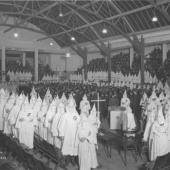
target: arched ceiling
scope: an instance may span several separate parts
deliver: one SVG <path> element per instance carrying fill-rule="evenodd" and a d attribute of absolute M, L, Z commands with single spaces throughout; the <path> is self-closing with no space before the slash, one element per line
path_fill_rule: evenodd
<path fill-rule="evenodd" d="M 170 0 L 101 0 L 76 0 L 46 1 L 32 0 L 34 1 L 27 0 L 23 1 L 15 0 L 5 0 L 0 2 L 0 26 L 5 24 L 9 27 L 3 32 L 5 33 L 15 28 L 22 28 L 29 29 L 32 31 L 38 31 L 33 29 L 27 28 L 26 22 L 29 22 L 35 25 L 41 29 L 40 33 L 45 32 L 41 39 L 38 39 L 38 41 L 42 41 L 49 38 L 53 38 L 61 47 L 66 47 L 74 44 L 78 44 L 91 41 L 101 40 L 113 37 L 122 36 L 128 39 L 129 35 L 158 28 L 162 29 L 162 28 L 170 25 Z M 9 16 L 12 16 L 18 18 L 14 24 L 9 26 L 6 22 Z M 152 16 L 157 15 L 159 21 L 155 22 L 152 22 Z M 108 30 L 107 34 L 102 34 L 102 28 L 106 28 Z M 71 42 L 71 36 L 74 36 L 76 40 Z M 62 13 L 63 15 L 61 18 L 58 13 Z M 6 20 L 2 19 L 6 15 Z"/>

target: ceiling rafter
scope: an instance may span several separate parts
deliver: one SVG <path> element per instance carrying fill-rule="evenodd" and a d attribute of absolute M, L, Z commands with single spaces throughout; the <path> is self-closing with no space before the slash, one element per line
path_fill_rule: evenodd
<path fill-rule="evenodd" d="M 26 8 L 29 2 L 29 0 L 26 0 L 26 1 L 21 11 L 20 12 L 20 13 L 24 13 L 24 11 Z"/>
<path fill-rule="evenodd" d="M 74 9 L 72 8 L 68 5 L 64 3 L 63 5 L 65 5 L 70 9 L 74 11 L 74 14 L 75 12 L 77 16 L 78 15 L 87 25 L 88 23 L 87 19 L 86 19 L 79 13 Z M 97 32 L 93 27 L 94 26 L 90 26 L 90 28 L 95 34 L 98 39 L 101 40 L 101 38 L 99 34 Z M 74 29 L 73 28 L 73 30 L 74 30 Z"/>
<path fill-rule="evenodd" d="M 58 4 L 57 0 L 56 2 L 54 2 L 51 4 L 45 7 L 38 11 L 34 14 L 32 14 L 34 15 L 27 18 L 23 21 L 21 21 L 21 22 L 17 24 L 18 25 L 16 26 L 21 25 L 34 17 L 39 15 L 45 12 L 46 11 L 50 10 L 52 8 L 57 4 Z M 4 33 L 5 33 L 13 29 L 14 28 L 16 27 L 13 27 L 15 26 L 11 27 L 5 30 Z"/>
<path fill-rule="evenodd" d="M 69 16 L 69 15 L 73 13 L 73 11 L 70 11 L 68 12 L 64 14 L 63 13 L 63 17 Z M 92 4 L 84 4 L 86 5 L 82 5 L 82 7 L 87 7 L 91 5 Z M 60 17 L 57 17 L 56 20 L 60 19 Z M 94 3 L 98 2 L 96 1 L 92 2 Z"/>
<path fill-rule="evenodd" d="M 134 14 L 134 13 L 145 10 L 149 9 L 153 7 L 151 4 L 141 7 L 139 7 L 139 8 L 124 12 L 120 14 L 115 15 L 111 17 L 105 19 L 109 21 L 114 19 L 128 15 Z M 80 30 L 81 29 L 89 26 L 90 24 L 91 26 L 94 25 L 99 24 L 103 22 L 103 20 L 98 20 L 100 21 L 97 21 L 90 23 L 86 25 L 80 26 L 75 28 L 74 31 L 76 30 Z M 66 32 L 62 31 L 64 32 L 57 33 L 50 36 L 52 39 L 52 37 L 56 37 L 66 33 L 69 32 L 73 31 L 71 30 L 67 30 Z M 156 5 L 161 5 L 166 3 L 169 1 L 167 0 L 162 0 Z M 91 11 L 90 12 L 88 11 L 89 13 L 93 13 L 94 16 L 96 14 Z M 47 39 L 49 37 L 43 37 L 43 39 Z M 84 7 L 79 7 L 82 8 Z"/>
<path fill-rule="evenodd" d="M 18 28 L 27 30 L 41 34 L 42 34 L 45 35 L 43 34 L 47 35 L 48 34 L 43 31 L 32 28 L 24 26 L 16 25 L 16 28 Z M 14 24 L 0 23 L 0 26 L 4 26 L 9 27 L 13 26 Z"/>
<path fill-rule="evenodd" d="M 132 44 L 133 42 L 133 41 L 128 35 L 121 31 L 121 29 L 111 22 L 104 18 L 99 14 L 93 13 L 95 12 L 90 11 L 87 9 L 80 6 L 76 4 L 71 4 L 68 2 L 64 2 L 70 4 L 71 5 L 80 10 L 80 9 L 88 13 L 90 13 L 94 15 L 100 19 L 101 20 L 107 23 L 112 26 L 113 26 L 114 29 L 118 32 Z"/>
<path fill-rule="evenodd" d="M 169 5 L 168 3 L 168 6 L 164 7 L 166 6 L 163 6 L 163 3 L 160 7 L 158 4 L 158 1 L 154 0 L 147 0 L 148 4 L 149 3 L 161 13 L 162 13 L 162 14 L 166 19 L 169 23 L 170 21 L 170 15 L 168 14 L 166 9 L 167 9 Z"/>
<path fill-rule="evenodd" d="M 130 22 L 125 16 L 121 17 L 124 19 L 122 20 L 126 20 L 125 21 L 132 32 L 134 32 L 134 30 L 130 23 Z M 109 1 L 110 3 L 119 14 L 123 13 L 122 12 L 114 3 L 113 1 Z"/>

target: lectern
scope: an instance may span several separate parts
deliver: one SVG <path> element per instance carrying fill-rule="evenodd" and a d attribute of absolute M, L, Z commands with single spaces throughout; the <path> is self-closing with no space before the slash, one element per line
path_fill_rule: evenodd
<path fill-rule="evenodd" d="M 125 108 L 124 107 L 116 106 L 111 106 L 113 107 L 109 107 L 108 109 L 110 112 L 110 129 L 116 130 L 120 130 L 121 128 L 121 123 L 123 111 L 125 111 Z"/>

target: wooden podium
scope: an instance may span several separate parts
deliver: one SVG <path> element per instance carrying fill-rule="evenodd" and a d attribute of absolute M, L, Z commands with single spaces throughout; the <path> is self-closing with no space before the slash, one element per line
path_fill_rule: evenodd
<path fill-rule="evenodd" d="M 109 107 L 108 109 L 110 112 L 110 129 L 116 130 L 120 130 L 121 128 L 121 122 L 122 112 L 126 109 L 124 107 L 116 106 L 111 106 L 113 107 Z"/>

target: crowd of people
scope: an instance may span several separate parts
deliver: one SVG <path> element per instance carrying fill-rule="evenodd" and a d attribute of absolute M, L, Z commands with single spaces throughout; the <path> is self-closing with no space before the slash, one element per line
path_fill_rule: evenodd
<path fill-rule="evenodd" d="M 145 64 L 145 71 L 146 83 L 154 82 L 155 81 L 151 79 L 156 79 L 159 81 L 165 82 L 168 75 L 169 77 L 170 73 L 170 51 L 167 52 L 167 57 L 165 61 L 163 63 L 162 50 L 159 48 L 155 48 L 148 54 L 144 60 Z M 130 54 L 121 52 L 122 53 L 112 56 L 111 61 L 111 71 L 113 76 L 112 77 L 112 81 L 114 81 L 114 74 L 119 73 L 120 73 L 124 76 L 121 76 L 122 78 L 132 76 L 138 76 L 138 75 L 140 71 L 140 64 L 141 60 L 139 56 L 136 54 L 134 54 L 134 58 L 130 69 Z M 87 67 L 88 71 L 88 80 L 91 81 L 96 80 L 100 80 L 107 81 L 108 79 L 108 64 L 105 58 L 97 58 L 90 61 Z M 77 70 L 74 74 L 72 79 L 79 81 L 83 80 L 82 71 L 83 67 Z"/>
<path fill-rule="evenodd" d="M 123 130 L 127 130 L 140 129 L 142 121 L 144 134 L 143 136 L 143 140 L 149 143 L 149 148 L 150 160 L 155 160 L 157 156 L 168 153 L 166 152 L 170 150 L 168 132 L 170 124 L 169 118 L 170 104 L 170 89 L 167 83 L 160 86 L 159 83 L 156 87 L 150 86 L 149 88 L 141 87 L 142 86 L 131 89 L 125 86 L 123 87 L 115 87 L 110 85 L 98 86 L 95 84 L 87 84 L 68 82 L 44 83 L 43 82 L 36 84 L 29 84 L 25 86 L 19 86 L 16 92 L 11 92 L 4 87 L 0 91 L 0 128 L 4 133 L 8 135 L 10 134 L 31 149 L 33 148 L 34 133 L 41 137 L 41 138 L 57 148 L 61 149 L 64 156 L 70 155 L 74 156 L 78 155 L 80 166 L 84 167 L 88 166 L 86 170 L 97 167 L 96 146 L 97 148 L 97 132 L 101 122 L 102 123 L 104 119 L 109 119 L 108 107 L 111 99 L 115 95 L 118 102 L 118 104 L 125 108 L 122 119 L 122 124 Z M 99 110 L 96 109 L 93 100 L 97 99 L 98 93 L 101 99 L 105 99 L 105 101 L 100 103 Z M 94 162 L 87 164 L 87 163 L 94 159 Z M 90 147 L 90 153 L 87 151 Z M 89 156 L 84 156 L 89 153 Z"/>
<path fill-rule="evenodd" d="M 55 147 L 61 150 L 64 156 L 78 156 L 79 160 L 79 165 L 81 170 L 85 169 L 89 170 L 92 168 L 96 168 L 98 165 L 96 153 L 97 141 L 97 132 L 100 125 L 100 121 L 94 104 L 92 110 L 90 104 L 85 94 L 80 104 L 80 115 L 76 109 L 76 102 L 71 92 L 67 98 L 64 93 L 62 95 L 60 99 L 58 95 L 53 98 L 49 89 L 47 90 L 45 95 L 42 100 L 37 92 L 33 89 L 30 94 L 30 96 L 23 94 L 25 93 L 18 94 L 13 91 L 10 95 L 9 91 L 2 88 L 0 91 L 0 104 L 1 102 L 0 111 L 0 130 L 4 132 L 7 135 L 12 135 L 13 137 L 18 139 L 20 143 L 26 145 L 29 149 L 33 149 L 34 132 L 42 139 L 46 141 Z"/>
<path fill-rule="evenodd" d="M 169 138 L 170 130 L 170 91 L 168 90 L 165 92 L 167 93 L 161 92 L 158 97 L 154 90 L 153 91 L 150 97 L 149 97 L 144 93 L 143 97 L 141 101 L 141 105 L 143 106 L 143 118 L 145 125 L 144 133 L 143 137 L 143 141 L 147 142 L 149 146 L 149 157 L 151 161 L 155 161 L 158 156 L 162 156 L 170 152 L 170 136 Z"/>
<path fill-rule="evenodd" d="M 9 77 L 9 81 L 31 81 L 32 79 L 32 73 L 30 72 L 23 72 L 19 71 L 18 73 L 18 71 L 14 72 L 12 71 L 8 71 L 7 74 L 8 79 Z"/>

